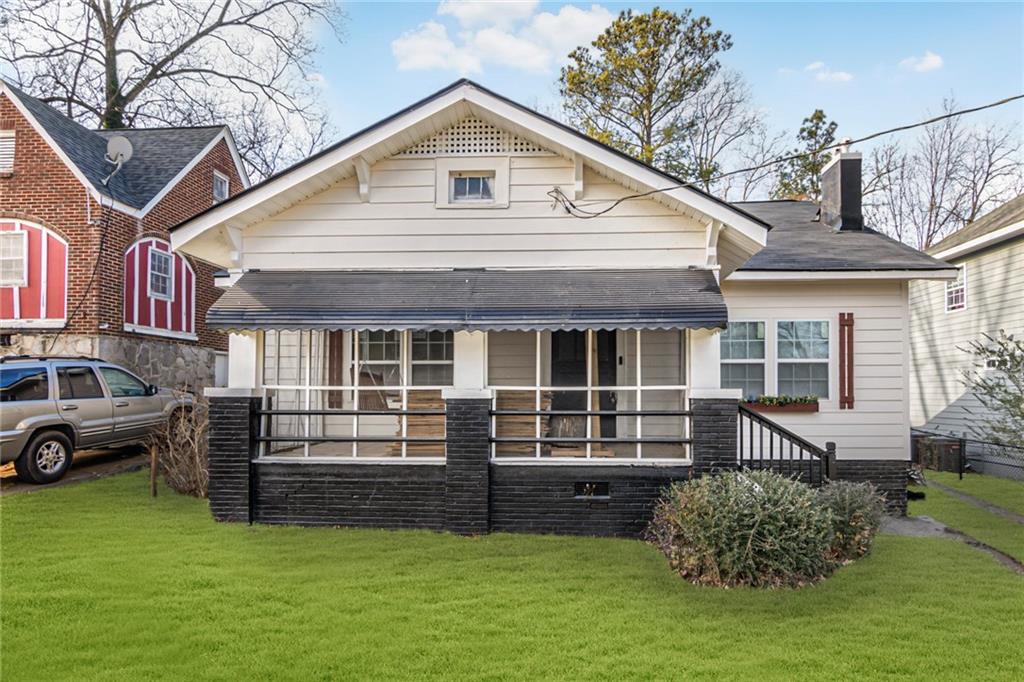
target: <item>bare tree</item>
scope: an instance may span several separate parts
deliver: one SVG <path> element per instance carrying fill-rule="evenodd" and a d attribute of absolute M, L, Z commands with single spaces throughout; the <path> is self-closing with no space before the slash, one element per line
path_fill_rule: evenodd
<path fill-rule="evenodd" d="M 326 111 L 318 104 L 319 76 L 312 71 L 316 46 L 311 33 L 318 23 L 327 26 L 339 39 L 344 18 L 333 0 L 212 0 L 205 2 L 165 2 L 161 0 L 7 0 L 0 23 L 0 56 L 23 88 L 83 123 L 108 128 L 163 125 L 171 126 L 228 123 L 232 128 L 241 154 L 255 175 L 266 176 L 285 163 L 304 156 L 321 143 L 328 126 Z"/>
<path fill-rule="evenodd" d="M 903 150 L 895 143 L 874 152 L 872 162 L 883 165 L 885 172 L 864 204 L 870 223 L 897 239 L 921 249 L 929 247 L 947 235 L 1021 192 L 1024 181 L 1024 163 L 1019 128 L 990 125 L 971 128 L 959 117 L 952 117 L 926 127 L 908 150 Z M 943 110 L 950 112 L 956 109 L 954 100 L 946 100 Z"/>
<path fill-rule="evenodd" d="M 786 136 L 785 131 L 772 132 L 759 116 L 751 124 L 744 135 L 737 142 L 736 148 L 730 156 L 732 160 L 729 169 L 743 171 L 715 179 L 710 189 L 716 196 L 729 201 L 747 201 L 760 198 L 766 198 L 770 188 L 776 181 L 777 165 L 771 163 L 784 154 Z"/>

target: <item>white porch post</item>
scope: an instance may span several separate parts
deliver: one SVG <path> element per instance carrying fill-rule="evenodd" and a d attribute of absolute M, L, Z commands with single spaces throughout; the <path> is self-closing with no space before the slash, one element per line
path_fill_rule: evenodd
<path fill-rule="evenodd" d="M 231 333 L 229 337 L 228 373 L 228 388 L 257 389 L 262 381 L 262 352 L 259 332 L 249 332 Z"/>
<path fill-rule="evenodd" d="M 454 352 L 453 387 L 446 391 L 446 397 L 473 398 L 490 398 L 490 392 L 486 390 L 487 350 L 487 337 L 485 332 L 476 332 L 458 331 L 453 334 Z"/>

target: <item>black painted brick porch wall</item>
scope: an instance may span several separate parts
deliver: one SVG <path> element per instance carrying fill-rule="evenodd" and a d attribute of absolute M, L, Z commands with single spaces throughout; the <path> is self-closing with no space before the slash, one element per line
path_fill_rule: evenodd
<path fill-rule="evenodd" d="M 211 397 L 209 401 L 209 503 L 212 515 L 219 521 L 249 521 L 250 463 L 256 445 L 253 420 L 250 413 L 258 407 L 258 400 L 247 397 Z"/>
<path fill-rule="evenodd" d="M 723 399 L 697 398 L 691 400 L 692 421 L 692 461 L 695 475 L 709 473 L 717 469 L 737 467 L 738 400 L 732 399 Z"/>
<path fill-rule="evenodd" d="M 641 535 L 649 522 L 655 504 L 662 490 L 675 480 L 686 480 L 690 474 L 690 467 L 587 465 L 535 465 L 495 464 L 491 467 L 491 529 L 495 531 L 637 537 Z M 575 497 L 576 482 L 587 483 L 609 483 L 608 499 Z"/>
<path fill-rule="evenodd" d="M 452 532 L 463 534 L 478 534 L 487 533 L 489 529 L 489 457 L 490 399 L 447 399 L 446 407 L 445 527 Z"/>
<path fill-rule="evenodd" d="M 343 462 L 317 463 L 301 462 L 271 462 L 255 463 L 255 521 L 266 523 L 308 525 L 337 525 L 370 527 L 443 529 L 445 524 L 445 464 L 416 464 L 393 463 L 379 464 Z"/>
<path fill-rule="evenodd" d="M 837 479 L 857 482 L 866 481 L 871 482 L 886 498 L 886 509 L 891 514 L 905 516 L 907 511 L 907 489 L 909 461 L 891 460 L 844 460 L 840 459 L 836 461 Z"/>

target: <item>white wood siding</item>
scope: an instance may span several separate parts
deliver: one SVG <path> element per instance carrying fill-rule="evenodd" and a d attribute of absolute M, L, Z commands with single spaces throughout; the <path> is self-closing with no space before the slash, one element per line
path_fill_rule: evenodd
<path fill-rule="evenodd" d="M 961 380 L 963 371 L 972 367 L 973 357 L 961 350 L 974 340 L 983 340 L 982 334 L 996 335 L 1000 329 L 1019 337 L 1024 334 L 1024 239 L 949 261 L 956 265 L 967 264 L 967 304 L 965 309 L 946 313 L 945 308 L 945 282 L 914 281 L 910 286 L 912 375 L 911 384 L 911 424 L 926 428 L 978 436 L 970 428 L 986 411 L 972 394 L 967 394 Z"/>
<path fill-rule="evenodd" d="M 571 161 L 552 155 L 511 156 L 508 208 L 436 208 L 435 203 L 435 158 L 396 158 L 383 160 L 372 166 L 369 202 L 360 202 L 356 178 L 349 178 L 266 221 L 246 228 L 243 234 L 244 268 L 291 269 L 477 267 L 683 267 L 705 263 L 705 228 L 696 221 L 648 199 L 626 201 L 609 214 L 595 219 L 579 219 L 554 208 L 547 194 L 555 185 L 571 196 L 575 171 Z M 584 201 L 621 197 L 630 191 L 586 169 Z"/>
<path fill-rule="evenodd" d="M 902 282 L 883 281 L 834 283 L 826 282 L 727 282 L 722 286 L 731 320 L 763 320 L 769 328 L 766 369 L 766 392 L 776 394 L 776 369 L 774 365 L 774 324 L 780 320 L 829 320 L 831 337 L 830 400 L 821 401 L 819 413 L 801 414 L 771 413 L 767 416 L 821 447 L 828 441 L 836 442 L 838 459 L 909 459 L 907 336 L 908 324 L 906 287 Z M 855 407 L 851 411 L 838 408 L 838 316 L 839 312 L 852 312 L 854 316 L 854 365 Z"/>

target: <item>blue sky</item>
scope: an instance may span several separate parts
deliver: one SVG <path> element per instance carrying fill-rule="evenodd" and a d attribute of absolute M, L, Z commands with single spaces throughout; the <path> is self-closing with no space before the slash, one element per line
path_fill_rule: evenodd
<path fill-rule="evenodd" d="M 961 106 L 972 106 L 1024 91 L 1024 4 L 880 3 L 705 3 L 681 4 L 662 2 L 661 7 L 678 10 L 690 7 L 733 36 L 734 46 L 721 61 L 744 74 L 752 87 L 756 105 L 764 110 L 772 128 L 794 132 L 803 117 L 819 107 L 840 123 L 840 135 L 855 136 L 915 120 L 940 109 L 942 99 L 954 93 Z M 455 7 L 435 2 L 405 3 L 344 3 L 349 20 L 343 44 L 324 34 L 318 63 L 326 100 L 341 136 L 356 131 L 465 75 L 517 101 L 553 113 L 559 104 L 555 80 L 567 47 L 595 34 L 623 8 L 648 11 L 655 3 L 578 2 L 504 3 L 496 7 Z M 975 122 L 1023 120 L 1024 106 L 1018 103 L 971 118 Z"/>

